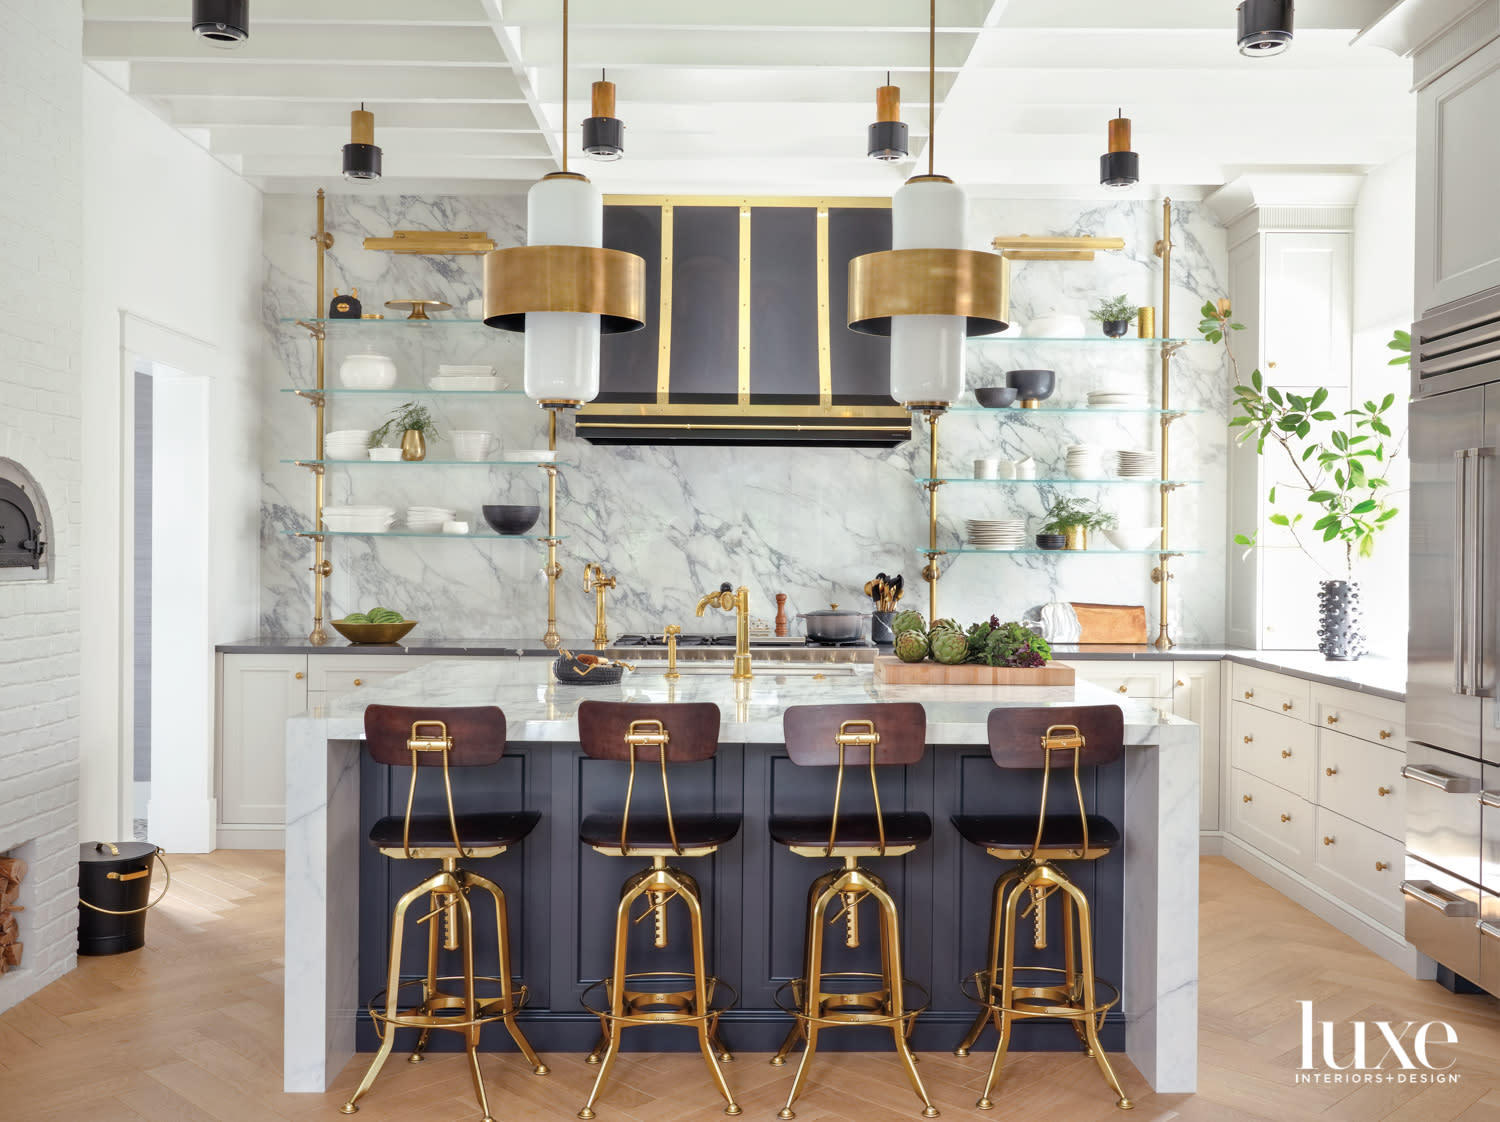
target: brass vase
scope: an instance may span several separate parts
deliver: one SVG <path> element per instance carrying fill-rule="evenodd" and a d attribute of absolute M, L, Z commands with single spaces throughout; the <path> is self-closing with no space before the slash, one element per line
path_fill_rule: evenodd
<path fill-rule="evenodd" d="M 426 449 L 424 436 L 421 430 L 409 429 L 402 432 L 401 444 L 402 460 L 407 461 L 422 461 L 425 457 Z"/>
<path fill-rule="evenodd" d="M 1087 550 L 1088 546 L 1087 539 L 1088 531 L 1086 526 L 1080 525 L 1063 527 L 1064 550 Z"/>

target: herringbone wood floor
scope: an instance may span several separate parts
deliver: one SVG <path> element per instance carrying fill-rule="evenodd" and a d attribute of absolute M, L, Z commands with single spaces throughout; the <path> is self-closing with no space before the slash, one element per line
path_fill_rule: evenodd
<path fill-rule="evenodd" d="M 1500 1004 L 1487 997 L 1454 997 L 1431 983 L 1415 982 L 1223 859 L 1203 861 L 1201 1091 L 1195 1096 L 1153 1096 L 1123 1055 L 1115 1060 L 1138 1110 L 1120 1116 L 1089 1060 L 1076 1054 L 1013 1055 L 993 1113 L 972 1109 L 989 1057 L 925 1053 L 921 1068 L 931 1094 L 947 1118 L 1039 1118 L 1068 1122 L 1115 1118 L 1286 1122 L 1305 1119 L 1407 1122 L 1500 1122 Z M 173 893 L 150 919 L 148 947 L 132 954 L 80 961 L 78 970 L 0 1017 L 0 1120 L 10 1122 L 56 1119 L 248 1122 L 334 1117 L 368 1061 L 358 1056 L 327 1095 L 284 1095 L 280 1089 L 281 949 L 281 855 L 225 851 L 206 857 L 175 859 Z M 1297 1001 L 1311 998 L 1323 1020 L 1449 1021 L 1458 1032 L 1456 1084 L 1406 1088 L 1293 1085 L 1300 1049 Z M 722 1118 L 699 1056 L 626 1054 L 598 1111 L 601 1122 L 670 1122 Z M 907 1122 L 918 1117 L 914 1097 L 889 1055 L 820 1055 L 797 1113 L 802 1122 Z M 463 1057 L 444 1054 L 415 1067 L 396 1056 L 361 1108 L 364 1120 L 478 1120 Z M 549 1056 L 553 1074 L 537 1078 L 510 1054 L 485 1058 L 485 1070 L 495 1115 L 502 1119 L 572 1119 L 593 1075 L 580 1056 Z M 793 1070 L 771 1068 L 760 1055 L 741 1055 L 727 1072 L 747 1118 L 771 1118 L 780 1106 Z"/>

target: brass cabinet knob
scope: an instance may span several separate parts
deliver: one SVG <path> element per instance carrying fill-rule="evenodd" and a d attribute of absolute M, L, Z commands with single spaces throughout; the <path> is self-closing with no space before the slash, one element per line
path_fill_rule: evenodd
<path fill-rule="evenodd" d="M 1118 688 L 1117 692 L 1124 694 L 1128 693 L 1127 686 L 1122 684 Z"/>
<path fill-rule="evenodd" d="M 1283 749 L 1281 752 L 1281 757 L 1284 759 L 1290 758 L 1292 755 L 1292 751 L 1289 749 Z"/>
<path fill-rule="evenodd" d="M 1381 729 L 1378 734 L 1380 739 L 1383 740 L 1389 739 L 1393 735 L 1390 730 Z"/>
<path fill-rule="evenodd" d="M 1244 693 L 1244 698 L 1249 699 L 1253 698 L 1254 694 L 1254 690 L 1245 690 Z"/>
<path fill-rule="evenodd" d="M 1382 786 L 1378 786 L 1377 792 L 1380 797 L 1384 797 L 1392 793 L 1393 789 Z"/>
<path fill-rule="evenodd" d="M 1252 796 L 1248 794 L 1242 795 L 1242 801 L 1247 804 L 1253 802 Z"/>
<path fill-rule="evenodd" d="M 356 677 L 353 681 L 353 686 L 358 687 L 362 685 L 362 679 Z"/>
<path fill-rule="evenodd" d="M 1291 819 L 1291 815 L 1283 813 L 1280 817 L 1281 823 L 1288 823 Z"/>
<path fill-rule="evenodd" d="M 1337 767 L 1325 767 L 1325 775 L 1331 777 L 1337 774 Z"/>
<path fill-rule="evenodd" d="M 1253 742 L 1253 737 L 1247 734 L 1242 737 L 1244 743 L 1248 744 Z"/>
<path fill-rule="evenodd" d="M 1382 861 L 1377 860 L 1375 863 L 1376 872 L 1384 871 L 1390 868 L 1390 864 Z"/>
<path fill-rule="evenodd" d="M 1335 844 L 1335 839 L 1330 836 L 1324 836 L 1322 840 L 1324 846 L 1329 846 Z"/>
<path fill-rule="evenodd" d="M 304 677 L 304 673 L 300 671 L 295 673 L 295 680 L 302 680 Z"/>
<path fill-rule="evenodd" d="M 1288 702 L 1284 702 L 1281 707 L 1284 712 L 1289 711 L 1293 708 L 1292 703 Z"/>
<path fill-rule="evenodd" d="M 1182 687 L 1186 686 L 1186 682 L 1180 678 L 1176 680 L 1175 685 L 1178 687 Z"/>
<path fill-rule="evenodd" d="M 1326 719 L 1328 725 L 1335 725 L 1338 721 L 1338 717 L 1335 715 L 1329 715 Z"/>

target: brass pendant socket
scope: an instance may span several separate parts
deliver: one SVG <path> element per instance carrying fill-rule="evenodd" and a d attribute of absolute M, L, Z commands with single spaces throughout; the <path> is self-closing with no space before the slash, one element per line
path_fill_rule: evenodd
<path fill-rule="evenodd" d="M 592 83 L 591 92 L 592 117 L 615 117 L 616 95 L 615 83 L 606 80 L 602 80 Z"/>
<path fill-rule="evenodd" d="M 886 85 L 877 88 L 876 94 L 877 112 L 877 120 L 883 122 L 899 122 L 901 118 L 900 100 L 901 95 L 899 86 L 891 85 Z"/>
<path fill-rule="evenodd" d="M 351 112 L 351 143 L 355 144 L 374 145 L 374 114 L 361 108 Z"/>
<path fill-rule="evenodd" d="M 1112 153 L 1119 152 L 1127 152 L 1131 150 L 1131 120 L 1123 117 L 1118 117 L 1108 122 L 1108 151 Z"/>

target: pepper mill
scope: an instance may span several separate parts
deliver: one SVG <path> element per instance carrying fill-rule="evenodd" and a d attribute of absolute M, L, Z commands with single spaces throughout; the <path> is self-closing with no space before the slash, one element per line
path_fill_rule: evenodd
<path fill-rule="evenodd" d="M 774 598 L 777 606 L 774 628 L 774 634 L 779 637 L 785 637 L 789 633 L 787 617 L 785 607 L 788 598 L 785 593 L 777 593 Z"/>

